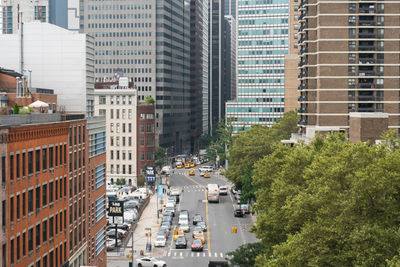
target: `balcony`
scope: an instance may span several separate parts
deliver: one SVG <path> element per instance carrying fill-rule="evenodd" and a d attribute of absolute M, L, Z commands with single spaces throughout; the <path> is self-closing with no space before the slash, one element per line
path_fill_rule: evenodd
<path fill-rule="evenodd" d="M 359 82 L 358 84 L 358 88 L 374 88 L 374 84 L 372 80 L 371 82 Z"/>
<path fill-rule="evenodd" d="M 374 64 L 375 62 L 375 58 L 374 60 L 373 56 L 368 56 L 370 57 L 360 57 L 359 60 L 359 64 Z"/>
<path fill-rule="evenodd" d="M 373 5 L 370 6 L 366 5 L 368 6 L 362 5 L 362 6 L 360 5 L 359 9 L 359 13 L 368 14 L 375 14 L 376 12 L 375 6 Z"/>
<path fill-rule="evenodd" d="M 374 70 L 359 70 L 359 76 L 374 76 L 375 74 Z"/>
<path fill-rule="evenodd" d="M 298 108 L 297 112 L 298 110 L 298 113 L 307 113 L 307 109 L 305 108 Z"/>
<path fill-rule="evenodd" d="M 359 107 L 358 110 L 358 112 L 375 112 L 374 108 L 372 107 Z"/>
<path fill-rule="evenodd" d="M 303 95 L 298 97 L 298 102 L 308 101 L 308 100 L 307 96 Z"/>
<path fill-rule="evenodd" d="M 372 42 L 372 44 L 359 44 L 358 49 L 360 51 L 373 51 L 375 50 L 375 46 Z"/>
<path fill-rule="evenodd" d="M 370 39 L 371 38 L 375 38 L 376 36 L 374 32 L 359 32 L 358 37 L 359 38 L 366 38 Z"/>
<path fill-rule="evenodd" d="M 372 95 L 359 95 L 358 97 L 358 101 L 374 101 L 375 99 L 376 98 Z"/>
<path fill-rule="evenodd" d="M 359 20 L 359 26 L 374 26 L 375 24 L 374 17 L 368 18 L 364 18 L 360 17 Z"/>

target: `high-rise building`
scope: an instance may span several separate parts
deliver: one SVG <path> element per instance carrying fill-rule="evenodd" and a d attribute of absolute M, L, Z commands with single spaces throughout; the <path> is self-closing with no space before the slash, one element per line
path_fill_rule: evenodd
<path fill-rule="evenodd" d="M 237 93 L 236 82 L 236 22 L 233 16 L 225 15 L 223 21 L 224 26 L 222 27 L 223 31 L 222 40 L 222 71 L 222 117 L 225 117 L 225 102 L 236 99 L 236 91 Z"/>
<path fill-rule="evenodd" d="M 223 21 L 224 17 L 223 13 L 224 9 L 224 0 L 210 0 L 210 15 L 209 13 L 210 21 L 210 41 L 209 45 L 210 49 L 209 53 L 210 55 L 210 67 L 209 78 L 210 82 L 209 103 L 209 134 L 214 134 L 218 124 L 224 115 L 222 110 L 224 102 L 223 103 L 222 80 L 222 48 L 223 30 L 222 28 L 224 25 Z"/>
<path fill-rule="evenodd" d="M 280 0 L 264 1 L 245 1 L 239 0 L 237 3 L 237 25 L 238 29 L 237 40 L 237 55 L 238 61 L 237 70 L 237 100 L 226 104 L 227 117 L 232 118 L 235 132 L 242 129 L 247 129 L 253 124 L 257 124 L 272 125 L 277 119 L 283 115 L 284 109 L 284 63 L 285 55 L 288 54 L 289 24 L 289 2 Z"/>
<path fill-rule="evenodd" d="M 191 34 L 190 43 L 190 89 L 191 87 L 190 98 L 191 113 L 190 120 L 191 146 L 193 152 L 198 151 L 198 141 L 201 134 L 208 133 L 208 86 L 209 82 L 208 73 L 209 64 L 208 60 L 209 56 L 208 53 L 209 23 L 209 4 L 208 0 L 191 0 L 191 5 L 190 30 Z"/>
<path fill-rule="evenodd" d="M 400 52 L 398 38 L 400 31 L 400 24 L 397 17 L 400 11 L 400 4 L 393 1 L 371 1 L 341 2 L 304 0 L 299 3 L 298 8 L 301 13 L 299 20 L 301 24 L 299 28 L 300 64 L 299 77 L 301 81 L 299 88 L 301 92 L 300 101 L 301 105 L 299 112 L 301 116 L 300 123 L 303 133 L 312 130 L 336 128 L 348 131 L 351 112 L 384 112 L 389 114 L 388 124 L 390 129 L 400 129 L 399 122 L 399 56 Z"/>
<path fill-rule="evenodd" d="M 229 15 L 233 17 L 236 21 L 236 12 L 237 0 L 224 0 L 224 15 Z"/>
<path fill-rule="evenodd" d="M 161 0 L 119 1 L 117 6 L 114 1 L 86 1 L 81 4 L 81 23 L 83 32 L 91 34 L 95 39 L 95 80 L 100 81 L 111 81 L 116 73 L 121 73 L 134 81 L 138 92 L 138 101 L 144 101 L 146 96 L 150 96 L 156 100 L 156 128 L 157 138 L 156 143 L 165 147 L 174 147 L 176 151 L 189 151 L 190 147 L 190 42 L 190 9 L 189 0 L 181 0 L 172 2 Z"/>
<path fill-rule="evenodd" d="M 49 22 L 49 0 L 37 0 L 33 1 L 25 0 L 1 0 L 0 4 L 2 16 L 2 34 L 10 34 L 17 33 L 19 30 L 21 21 L 25 23 L 28 22 L 34 21 Z"/>

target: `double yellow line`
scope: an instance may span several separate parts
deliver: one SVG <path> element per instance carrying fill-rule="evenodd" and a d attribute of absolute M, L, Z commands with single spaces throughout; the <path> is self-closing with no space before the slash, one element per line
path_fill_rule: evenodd
<path fill-rule="evenodd" d="M 208 204 L 207 193 L 205 190 L 206 210 L 206 226 L 208 227 L 207 232 L 207 238 L 208 252 L 210 255 L 211 251 L 210 232 L 209 216 L 208 211 Z M 200 187 L 204 187 L 204 186 L 188 176 L 189 175 L 184 174 L 185 177 L 190 180 L 196 184 L 202 186 Z"/>

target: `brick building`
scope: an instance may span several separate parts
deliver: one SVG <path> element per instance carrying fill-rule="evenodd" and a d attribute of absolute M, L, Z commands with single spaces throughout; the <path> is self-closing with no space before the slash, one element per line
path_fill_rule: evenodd
<path fill-rule="evenodd" d="M 137 169 L 139 175 L 144 175 L 145 171 L 144 170 L 146 166 L 155 166 L 155 129 L 154 131 L 155 123 L 155 108 L 153 104 L 137 104 L 137 143 Z"/>
<path fill-rule="evenodd" d="M 400 32 L 398 16 L 400 12 L 400 3 L 393 1 L 359 1 L 353 2 L 349 1 L 309 0 L 302 0 L 297 7 L 300 12 L 299 43 L 300 49 L 299 78 L 301 82 L 299 87 L 301 94 L 300 99 L 301 105 L 299 112 L 301 116 L 300 123 L 303 133 L 320 129 L 338 128 L 348 132 L 350 125 L 350 112 L 381 112 L 388 113 L 388 128 L 400 130 L 399 117 L 399 111 L 400 97 L 399 93 L 400 71 L 398 63 L 400 59 L 400 45 L 398 39 Z"/>
<path fill-rule="evenodd" d="M 57 114 L 31 114 L 29 115 L 20 115 L 0 116 L 0 122 L 3 132 L 7 131 L 6 151 L 0 162 L 8 167 L 2 173 L 2 181 L 7 196 L 1 205 L 5 205 L 6 216 L 3 216 L 6 230 L 6 243 L 2 243 L 4 266 L 76 266 L 87 265 L 90 251 L 94 250 L 98 251 L 99 262 L 95 265 L 105 266 L 105 235 L 104 231 L 99 231 L 99 238 L 93 239 L 88 228 L 95 226 L 94 231 L 101 222 L 105 231 L 105 200 L 97 205 L 96 198 L 98 193 L 91 194 L 94 176 L 103 189 L 105 193 L 105 177 L 92 172 L 92 166 L 99 165 L 104 158 L 99 158 L 95 160 L 89 159 L 89 146 L 87 130 L 87 124 L 84 114 L 63 115 Z M 94 216 L 97 224 L 88 224 Z M 88 203 L 96 203 L 96 207 L 91 207 Z M 102 182 L 98 181 L 96 177 L 101 177 Z"/>

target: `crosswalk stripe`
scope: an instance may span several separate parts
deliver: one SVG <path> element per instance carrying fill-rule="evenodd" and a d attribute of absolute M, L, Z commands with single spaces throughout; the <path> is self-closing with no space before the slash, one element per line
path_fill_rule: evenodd
<path fill-rule="evenodd" d="M 223 258 L 223 253 L 220 253 L 221 258 Z"/>
<path fill-rule="evenodd" d="M 209 257 L 211 257 L 211 253 L 209 253 Z"/>
<path fill-rule="evenodd" d="M 203 253 L 203 257 L 207 256 L 205 255 L 207 254 Z"/>
<path fill-rule="evenodd" d="M 174 256 L 176 256 L 176 254 L 178 253 L 174 252 Z"/>
<path fill-rule="evenodd" d="M 180 254 L 181 258 L 183 254 L 181 251 Z"/>
<path fill-rule="evenodd" d="M 215 257 L 218 257 L 218 255 L 216 251 L 215 253 Z"/>

